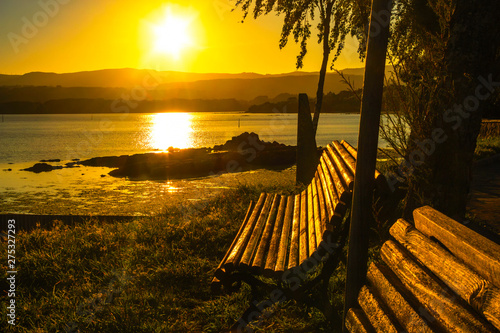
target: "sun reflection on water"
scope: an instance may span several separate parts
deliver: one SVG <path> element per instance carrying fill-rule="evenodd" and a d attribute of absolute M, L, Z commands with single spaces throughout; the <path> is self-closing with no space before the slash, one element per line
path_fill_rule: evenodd
<path fill-rule="evenodd" d="M 179 148 L 187 148 L 192 147 L 192 135 L 193 131 L 192 124 L 192 115 L 188 113 L 172 112 L 170 113 L 160 113 L 151 115 L 151 124 L 149 136 L 149 144 L 153 150 L 166 150 L 170 147 Z"/>

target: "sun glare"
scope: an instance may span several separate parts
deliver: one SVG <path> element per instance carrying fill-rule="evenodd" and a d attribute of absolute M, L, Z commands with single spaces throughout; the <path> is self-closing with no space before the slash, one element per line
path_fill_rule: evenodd
<path fill-rule="evenodd" d="M 165 12 L 165 14 L 161 21 L 152 26 L 154 38 L 154 52 L 161 54 L 169 55 L 175 59 L 179 59 L 183 51 L 194 45 L 194 38 L 191 29 L 192 17 L 184 16 L 178 13 L 174 13 L 169 7 Z"/>
<path fill-rule="evenodd" d="M 169 147 L 180 148 L 189 148 L 191 145 L 191 135 L 193 130 L 191 121 L 192 115 L 188 113 L 182 113 L 170 112 L 168 113 L 158 113 L 151 116 L 151 125 L 149 139 L 149 145 L 154 149 L 163 151 L 168 149 Z"/>

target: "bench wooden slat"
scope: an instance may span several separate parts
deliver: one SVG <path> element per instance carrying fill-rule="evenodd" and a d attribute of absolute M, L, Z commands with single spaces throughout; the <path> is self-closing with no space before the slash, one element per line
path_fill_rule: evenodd
<path fill-rule="evenodd" d="M 279 246 L 282 235 L 282 230 L 285 230 L 283 225 L 285 218 L 285 214 L 287 202 L 288 198 L 285 196 L 281 196 L 277 215 L 273 230 L 267 257 L 266 260 L 264 270 L 265 275 L 268 276 L 274 269 L 276 265 L 279 250 Z"/>
<path fill-rule="evenodd" d="M 254 256 L 252 263 L 252 268 L 256 271 L 263 271 L 265 263 L 265 254 L 267 253 L 270 243 L 275 222 L 277 217 L 280 200 L 281 195 L 275 195 L 273 199 L 272 205 L 261 237 Z"/>
<path fill-rule="evenodd" d="M 267 195 L 266 193 L 262 193 L 259 198 L 259 199 L 252 212 L 250 219 L 248 223 L 245 227 L 233 249 L 228 257 L 226 262 L 224 266 L 228 270 L 232 270 L 239 263 L 241 256 L 245 250 L 246 245 L 252 234 L 255 225 L 259 217 L 260 212 L 266 200 Z"/>
<path fill-rule="evenodd" d="M 355 167 L 356 161 L 355 159 L 347 149 L 346 147 L 337 141 L 332 142 L 332 143 L 336 150 L 340 155 L 348 168 L 352 176 L 353 175 L 355 174 Z"/>
<path fill-rule="evenodd" d="M 342 139 L 341 143 L 349 152 L 354 159 L 357 159 L 357 152 L 355 148 L 347 142 L 343 140 Z M 379 180 L 382 176 L 383 179 L 385 177 L 377 170 L 375 170 L 375 179 Z"/>
<path fill-rule="evenodd" d="M 316 186 L 318 195 L 320 214 L 321 215 L 320 222 L 320 234 L 322 235 L 320 241 L 324 239 L 325 233 L 326 232 L 332 230 L 327 229 L 327 223 L 329 226 L 329 219 L 327 215 L 327 210 L 322 186 L 322 182 L 319 176 L 315 179 L 316 183 Z"/>
<path fill-rule="evenodd" d="M 327 153 L 322 155 L 322 160 L 324 163 L 324 173 L 326 178 L 329 183 L 333 185 L 333 187 L 329 187 L 332 194 L 334 194 L 333 199 L 335 203 L 336 200 L 335 207 L 341 200 L 342 202 L 341 194 L 345 189 L 343 186 L 341 181 L 334 166 L 333 165 L 331 160 Z"/>
<path fill-rule="evenodd" d="M 323 167 L 324 174 L 328 187 L 332 201 L 334 210 L 335 211 L 338 204 L 342 201 L 340 196 L 339 195 L 337 188 L 336 182 L 340 182 L 340 179 L 337 177 L 333 177 L 330 171 L 330 170 L 335 169 L 332 164 L 330 160 L 326 155 L 322 155 L 322 161 L 324 162 Z"/>
<path fill-rule="evenodd" d="M 371 325 L 366 317 L 364 313 L 361 309 L 351 308 L 347 312 L 345 325 L 348 331 L 352 333 L 372 333 L 373 330 Z"/>
<path fill-rule="evenodd" d="M 335 207 L 339 201 L 330 178 L 327 171 L 326 166 L 324 161 L 323 163 L 323 157 L 321 157 L 321 162 L 319 166 L 318 173 L 319 173 L 322 185 L 326 206 L 328 213 L 328 220 L 330 221 L 333 217 L 335 213 Z"/>
<path fill-rule="evenodd" d="M 497 244 L 483 237 L 452 219 L 428 206 L 418 208 L 414 212 L 414 219 L 416 228 L 421 232 L 428 237 L 433 237 L 437 239 L 452 253 L 485 278 L 493 283 L 500 288 L 500 245 Z"/>
<path fill-rule="evenodd" d="M 354 177 L 347 165 L 342 159 L 340 155 L 334 148 L 332 144 L 329 144 L 327 147 L 328 152 L 333 162 L 334 160 L 334 165 L 336 166 L 339 173 L 344 186 L 351 190 L 353 189 L 354 179 Z"/>
<path fill-rule="evenodd" d="M 394 191 L 394 189 L 391 189 L 384 175 L 381 173 L 376 169 L 375 172 L 375 183 L 378 189 L 380 194 L 386 194 L 390 193 Z M 341 146 L 345 148 L 349 153 L 352 157 L 354 161 L 355 162 L 357 158 L 357 152 L 355 148 L 351 146 L 348 142 L 347 142 L 343 140 L 341 142 Z M 355 171 L 352 172 L 355 173 Z"/>
<path fill-rule="evenodd" d="M 301 193 L 295 196 L 294 213 L 292 227 L 292 234 L 290 244 L 288 267 L 290 269 L 298 266 L 299 262 L 299 239 L 300 229 L 301 207 Z"/>
<path fill-rule="evenodd" d="M 330 219 L 328 223 L 335 224 L 340 223 L 342 218 L 345 214 L 346 208 L 345 202 L 349 201 L 352 195 L 352 193 L 345 187 L 343 187 L 343 191 L 348 191 L 343 193 L 339 196 L 336 184 L 340 184 L 340 187 L 342 183 L 335 170 L 330 159 L 329 158 L 326 153 L 322 157 L 324 162 L 322 166 L 323 168 L 323 172 L 327 186 L 328 192 L 332 201 L 333 215 Z M 334 170 L 334 177 L 331 173 L 330 170 Z"/>
<path fill-rule="evenodd" d="M 307 259 L 308 255 L 308 216 L 307 196 L 308 188 L 301 193 L 301 205 L 300 224 L 299 247 L 299 265 Z"/>
<path fill-rule="evenodd" d="M 280 239 L 280 243 L 278 253 L 276 264 L 274 270 L 277 274 L 281 274 L 285 269 L 287 262 L 286 262 L 290 240 L 292 232 L 292 223 L 294 219 L 294 209 L 296 202 L 296 196 L 288 196 L 287 201 L 284 221 L 283 223 L 283 227 Z"/>
<path fill-rule="evenodd" d="M 226 276 L 225 271 L 223 271 L 223 265 L 226 263 L 227 259 L 234 248 L 236 244 L 247 224 L 250 219 L 251 213 L 255 206 L 255 202 L 251 202 L 248 208 L 244 219 L 242 224 L 239 229 L 235 238 L 234 238 L 232 243 L 229 249 L 226 253 L 223 259 L 216 270 L 214 274 L 215 277 L 219 280 L 224 280 Z"/>
<path fill-rule="evenodd" d="M 367 280 L 370 285 L 370 287 L 377 296 L 387 307 L 391 311 L 391 315 L 395 317 L 402 326 L 404 330 L 409 333 L 429 333 L 433 331 L 411 306 L 395 287 L 397 280 L 396 278 L 392 278 L 390 282 L 386 274 L 389 275 L 387 271 L 382 271 L 381 267 L 372 262 L 369 267 L 367 274 Z"/>
<path fill-rule="evenodd" d="M 311 182 L 308 188 L 307 195 L 307 202 L 308 212 L 307 216 L 308 226 L 308 253 L 310 254 L 314 253 L 317 247 L 316 237 L 321 237 L 320 233 L 316 233 L 315 222 L 315 215 L 313 198 L 314 194 L 314 183 L 316 182 Z"/>
<path fill-rule="evenodd" d="M 400 219 L 391 227 L 390 232 L 393 237 L 401 244 L 414 256 L 437 276 L 442 281 L 464 300 L 482 314 L 498 329 L 500 329 L 500 290 L 494 285 L 473 271 L 460 261 L 436 243 L 432 241 L 417 230 L 405 220 Z"/>
<path fill-rule="evenodd" d="M 266 198 L 265 202 L 254 229 L 251 234 L 250 238 L 247 244 L 240 261 L 240 266 L 245 267 L 249 267 L 256 249 L 266 222 L 270 211 L 270 209 L 276 195 L 269 194 Z"/>
<path fill-rule="evenodd" d="M 453 292 L 437 281 L 410 257 L 402 247 L 393 241 L 387 241 L 383 245 L 380 251 L 381 256 L 384 261 L 397 276 L 404 286 L 418 301 L 423 308 L 430 321 L 436 320 L 439 325 L 446 331 L 469 332 L 493 332 L 494 328 L 487 324 L 485 320 L 481 319 L 469 309 L 462 306 L 457 297 Z"/>
<path fill-rule="evenodd" d="M 367 318 L 371 324 L 374 328 L 376 332 L 393 333 L 397 333 L 401 331 L 391 319 L 388 314 L 377 299 L 366 285 L 361 288 L 358 298 L 358 301 Z"/>
<path fill-rule="evenodd" d="M 316 179 L 313 179 L 312 184 L 312 200 L 314 223 L 315 232 L 316 236 L 316 241 L 315 248 L 318 248 L 323 238 L 323 232 L 321 226 L 321 214 L 319 202 L 319 198 L 317 184 Z"/>
<path fill-rule="evenodd" d="M 341 140 L 341 145 L 343 145 L 356 160 L 357 158 L 357 152 L 355 148 L 347 142 L 345 140 Z"/>
<path fill-rule="evenodd" d="M 346 203 L 348 198 L 347 193 L 350 192 L 348 186 L 344 182 L 343 177 L 339 176 L 339 172 L 334 165 L 334 161 L 328 152 L 327 154 L 323 155 L 329 171 L 329 175 L 331 176 L 332 182 L 334 184 L 337 195 L 339 202 Z"/>

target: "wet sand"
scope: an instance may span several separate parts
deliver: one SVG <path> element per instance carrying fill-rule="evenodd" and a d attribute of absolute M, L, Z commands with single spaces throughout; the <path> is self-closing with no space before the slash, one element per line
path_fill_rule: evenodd
<path fill-rule="evenodd" d="M 239 173 L 230 173 L 208 177 L 177 180 L 151 181 L 132 181 L 122 178 L 115 178 L 107 174 L 113 169 L 102 167 L 88 167 L 66 168 L 37 174 L 19 170 L 33 163 L 9 165 L 0 164 L 0 214 L 15 213 L 28 214 L 87 215 L 125 215 L 144 216 L 161 213 L 165 206 L 175 204 L 183 205 L 189 202 L 195 202 L 208 199 L 216 195 L 225 189 L 233 188 L 240 184 L 269 184 L 274 183 L 293 184 L 295 180 L 295 171 L 294 167 L 280 171 L 266 170 L 262 169 Z M 9 167 L 13 171 L 4 171 Z"/>
<path fill-rule="evenodd" d="M 154 153 L 118 156 L 98 157 L 83 161 L 62 161 L 58 159 L 34 163 L 0 164 L 0 214 L 75 215 L 117 215 L 146 216 L 161 213 L 166 205 L 185 205 L 189 203 L 208 199 L 218 194 L 221 190 L 235 187 L 239 184 L 294 184 L 295 180 L 294 164 L 295 158 L 295 148 L 274 142 L 265 142 L 260 140 L 257 134 L 244 132 L 221 145 L 217 145 L 210 149 L 203 148 L 197 149 L 173 150 L 168 153 Z M 229 166 L 237 163 L 235 170 L 246 172 L 227 173 Z M 279 171 L 268 170 L 279 167 Z"/>

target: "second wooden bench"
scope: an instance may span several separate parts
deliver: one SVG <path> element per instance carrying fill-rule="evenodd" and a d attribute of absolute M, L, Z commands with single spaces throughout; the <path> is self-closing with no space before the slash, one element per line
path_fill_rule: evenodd
<path fill-rule="evenodd" d="M 361 290 L 358 297 L 360 308 L 350 308 L 346 316 L 346 328 L 352 332 L 500 332 L 500 246 L 432 208 L 425 206 L 414 211 L 414 226 L 403 219 L 398 220 L 391 228 L 390 233 L 395 238 L 384 243 L 380 251 L 382 262 L 370 265 L 367 276 L 367 284 Z"/>

